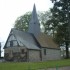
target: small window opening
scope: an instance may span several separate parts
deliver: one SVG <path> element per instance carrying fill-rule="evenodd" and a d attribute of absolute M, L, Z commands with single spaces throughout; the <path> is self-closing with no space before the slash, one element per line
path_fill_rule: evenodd
<path fill-rule="evenodd" d="M 10 41 L 10 46 L 13 47 L 13 41 Z"/>
<path fill-rule="evenodd" d="M 23 50 L 22 48 L 21 53 L 24 54 L 24 49 Z"/>
<path fill-rule="evenodd" d="M 44 49 L 44 55 L 46 55 L 46 49 Z"/>

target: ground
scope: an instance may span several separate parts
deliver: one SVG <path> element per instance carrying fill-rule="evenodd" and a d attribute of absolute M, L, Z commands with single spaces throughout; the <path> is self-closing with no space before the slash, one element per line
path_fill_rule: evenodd
<path fill-rule="evenodd" d="M 62 67 L 58 68 L 60 67 L 56 68 L 58 67 L 54 68 L 42 69 L 43 70 L 70 70 L 70 66 L 65 66 L 67 67 Z"/>
<path fill-rule="evenodd" d="M 56 60 L 52 61 L 40 62 L 4 62 L 0 63 L 0 70 L 70 70 L 70 59 L 63 59 L 61 60 Z"/>

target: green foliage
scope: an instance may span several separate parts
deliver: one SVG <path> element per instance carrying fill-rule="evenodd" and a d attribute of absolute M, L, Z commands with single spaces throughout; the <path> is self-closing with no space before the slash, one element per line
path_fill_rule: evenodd
<path fill-rule="evenodd" d="M 27 13 L 23 15 L 18 18 L 17 19 L 15 22 L 15 23 L 14 27 L 19 30 L 27 31 L 28 27 L 28 24 L 30 20 L 31 16 L 31 12 L 27 12 Z"/>
<path fill-rule="evenodd" d="M 40 62 L 19 62 L 19 63 L 17 62 L 13 62 L 9 63 L 11 62 L 7 63 L 9 62 L 5 63 L 0 63 L 0 69 L 3 70 L 33 70 L 44 69 L 52 67 L 54 67 L 59 66 L 57 67 L 66 66 L 70 66 L 70 59 L 66 59 L 68 60 L 56 60 L 52 61 Z"/>
<path fill-rule="evenodd" d="M 57 34 L 56 32 L 55 37 L 56 41 L 60 44 L 62 44 L 66 41 L 64 40 L 69 40 L 68 31 L 66 27 L 67 27 L 67 24 L 62 24 L 64 25 L 59 25 L 57 29 Z M 67 38 L 66 39 L 66 37 L 67 37 Z"/>
<path fill-rule="evenodd" d="M 51 12 L 49 11 L 45 12 L 40 12 L 39 15 L 39 19 L 40 23 L 44 28 L 44 33 L 50 34 L 49 33 L 50 29 L 51 30 L 49 26 L 51 25 L 47 23 L 46 22 L 50 19 L 51 15 Z"/>
<path fill-rule="evenodd" d="M 65 43 L 66 47 L 66 56 L 67 54 L 66 58 L 70 57 L 69 56 L 68 51 L 68 46 L 70 42 L 69 43 L 70 37 L 70 19 L 69 21 L 70 17 L 70 0 L 52 0 L 52 1 L 54 5 L 52 9 L 51 8 L 52 16 L 51 20 L 52 22 L 50 23 L 53 23 L 55 25 L 54 30 L 56 26 L 56 32 L 55 37 L 54 37 L 58 44 L 62 44 Z M 53 19 L 54 20 L 52 20 L 52 19 Z"/>
<path fill-rule="evenodd" d="M 28 25 L 30 21 L 31 17 L 31 12 L 28 12 L 18 18 L 17 19 L 15 22 L 14 28 L 15 27 L 17 29 L 25 31 L 29 30 L 28 29 Z M 49 13 L 51 12 L 38 12 L 38 18 L 41 26 L 44 26 L 42 27 L 44 28 L 41 27 L 41 31 L 45 31 L 43 32 L 48 33 L 49 32 L 48 29 L 49 31 L 48 24 L 46 24 L 47 20 L 49 19 L 51 14 Z"/>
<path fill-rule="evenodd" d="M 56 37 L 56 42 L 58 40 L 57 37 L 61 39 L 59 41 L 58 43 L 60 44 L 64 42 L 60 42 L 60 41 L 64 40 L 64 39 L 67 40 L 68 38 L 66 39 L 66 37 L 65 36 L 68 36 L 64 34 L 69 34 L 69 32 L 68 32 L 68 27 L 70 25 L 69 19 L 70 19 L 70 0 L 67 0 L 67 1 L 66 0 L 52 0 L 54 4 L 53 8 L 51 9 L 52 17 L 51 20 L 48 21 L 48 22 L 51 22 L 54 25 L 52 27 L 54 27 L 54 29 L 57 28 L 56 30 L 57 30 L 57 33 L 55 37 Z M 64 26 L 64 25 L 66 25 Z M 66 30 L 64 31 L 64 30 Z M 62 35 L 62 37 L 61 36 Z M 58 31 L 59 30 L 59 31 Z M 64 35 L 65 35 L 65 36 Z M 69 37 L 69 36 L 68 37 Z M 62 38 L 63 37 L 63 38 Z"/>

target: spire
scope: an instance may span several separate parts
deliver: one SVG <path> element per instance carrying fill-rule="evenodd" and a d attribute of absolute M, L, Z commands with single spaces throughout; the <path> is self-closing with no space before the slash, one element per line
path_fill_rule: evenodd
<path fill-rule="evenodd" d="M 38 35 L 40 32 L 40 26 L 39 21 L 37 16 L 35 4 L 34 5 L 31 18 L 29 25 L 29 27 L 28 32 L 34 34 L 34 35 Z"/>

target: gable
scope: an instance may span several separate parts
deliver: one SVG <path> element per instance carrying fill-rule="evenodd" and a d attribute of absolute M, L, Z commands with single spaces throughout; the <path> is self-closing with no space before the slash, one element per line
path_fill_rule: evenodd
<path fill-rule="evenodd" d="M 7 40 L 5 45 L 4 48 L 9 47 L 13 47 L 11 46 L 10 46 L 10 42 L 13 41 L 13 46 L 20 46 L 25 47 L 29 49 L 32 49 L 39 50 L 39 49 L 33 37 L 32 38 L 32 34 L 18 30 L 14 29 L 12 29 Z M 12 46 L 12 43 L 11 44 Z"/>
<path fill-rule="evenodd" d="M 8 41 L 15 40 L 17 39 L 15 37 L 12 33 L 9 37 Z"/>
<path fill-rule="evenodd" d="M 5 46 L 7 47 L 11 47 L 19 45 L 18 44 L 18 43 L 15 36 L 12 34 L 10 34 L 8 38 Z"/>

